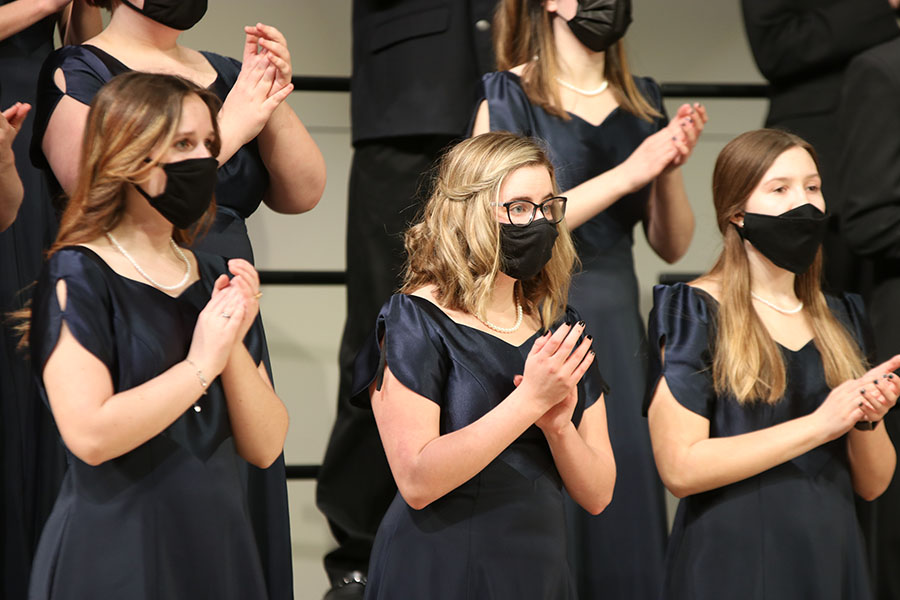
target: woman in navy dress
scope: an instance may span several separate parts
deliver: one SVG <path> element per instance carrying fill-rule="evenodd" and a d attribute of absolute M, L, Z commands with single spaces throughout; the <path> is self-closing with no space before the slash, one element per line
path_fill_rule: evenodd
<path fill-rule="evenodd" d="M 211 93 L 174 76 L 133 73 L 118 77 L 99 92 L 88 116 L 79 180 L 63 214 L 59 234 L 37 285 L 29 331 L 32 360 L 44 400 L 51 409 L 67 451 L 69 464 L 58 499 L 44 529 L 34 561 L 29 599 L 127 598 L 269 598 L 242 488 L 239 457 L 264 469 L 279 457 L 287 429 L 287 411 L 273 390 L 262 360 L 262 340 L 258 314 L 259 280 L 254 268 L 244 259 L 230 260 L 185 248 L 191 226 L 212 217 L 219 139 L 216 118 L 220 101 Z"/>
<path fill-rule="evenodd" d="M 292 109 L 283 101 L 291 91 L 292 65 L 285 37 L 275 28 L 260 24 L 245 28 L 244 63 L 209 52 L 199 52 L 177 44 L 180 34 L 198 22 L 206 10 L 206 0 L 136 0 L 132 2 L 90 1 L 113 12 L 106 30 L 79 46 L 66 46 L 53 53 L 44 64 L 40 78 L 32 159 L 46 170 L 53 194 L 71 193 L 77 170 L 79 148 L 88 106 L 98 89 L 114 76 L 131 70 L 177 74 L 213 92 L 224 102 L 218 121 L 222 132 L 219 176 L 216 191 L 217 213 L 208 233 L 197 241 L 194 247 L 228 258 L 242 258 L 253 263 L 253 251 L 244 221 L 263 203 L 278 212 L 290 214 L 311 210 L 317 203 L 325 186 L 325 165 L 318 148 Z M 246 484 L 254 526 L 260 546 L 271 598 L 291 598 L 293 594 L 290 531 L 283 457 L 264 473 L 249 466 Z M 268 350 L 263 344 L 264 362 L 269 367 Z"/>
<path fill-rule="evenodd" d="M 591 513 L 600 513 L 611 498 L 616 472 L 607 430 L 603 394 L 606 386 L 594 363 L 583 320 L 564 303 L 575 256 L 564 220 L 565 199 L 557 196 L 551 164 L 543 151 L 531 140 L 506 133 L 491 133 L 461 142 L 442 159 L 434 189 L 421 221 L 405 234 L 409 260 L 402 291 L 387 302 L 378 317 L 375 335 L 357 359 L 355 402 L 372 407 L 398 491 L 378 530 L 368 573 L 367 599 L 577 599 L 567 562 L 562 488 Z"/>
<path fill-rule="evenodd" d="M 753 600 L 791 599 L 842 600 L 872 598 L 854 500 L 856 494 L 869 501 L 881 494 L 890 482 L 896 463 L 896 452 L 880 420 L 895 405 L 900 388 L 892 371 L 900 367 L 899 355 L 867 372 L 864 357 L 869 351 L 862 301 L 858 296 L 829 297 L 821 293 L 821 243 L 827 221 L 815 153 L 805 141 L 783 131 L 759 130 L 740 135 L 721 151 L 713 176 L 713 197 L 724 248 L 711 272 L 687 285 L 657 286 L 650 318 L 651 362 L 648 416 L 656 461 L 664 483 L 681 501 L 668 547 L 663 598 L 670 600 L 735 598 Z"/>
<path fill-rule="evenodd" d="M 619 481 L 613 501 L 603 514 L 594 518 L 570 503 L 571 557 L 582 599 L 656 600 L 661 582 L 667 525 L 663 488 L 654 466 L 646 424 L 641 416 L 640 403 L 646 384 L 646 343 L 632 252 L 634 227 L 641 222 L 650 247 L 667 262 L 677 261 L 687 249 L 695 226 L 679 168 L 689 156 L 707 119 L 703 107 L 683 105 L 670 123 L 666 116 L 659 87 L 652 79 L 631 76 L 621 38 L 631 19 L 629 1 L 503 0 L 495 19 L 495 50 L 500 71 L 483 76 L 485 98 L 476 114 L 474 133 L 502 129 L 545 140 L 563 192 L 569 199 L 567 218 L 583 268 L 573 278 L 568 302 L 582 313 L 596 341 L 597 362 L 611 386 L 607 401 L 612 445 L 619 467 L 629 475 Z"/>

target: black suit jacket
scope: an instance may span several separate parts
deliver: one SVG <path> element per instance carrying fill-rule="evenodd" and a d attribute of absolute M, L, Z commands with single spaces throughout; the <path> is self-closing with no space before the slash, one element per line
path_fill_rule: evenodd
<path fill-rule="evenodd" d="M 742 0 L 745 29 L 757 65 L 772 87 L 767 125 L 776 125 L 794 117 L 831 112 L 837 109 L 840 93 L 841 75 L 847 63 L 858 53 L 900 35 L 896 14 L 886 0 Z"/>
<path fill-rule="evenodd" d="M 851 62 L 846 70 L 838 122 L 842 150 L 839 171 L 840 190 L 844 204 L 841 215 L 841 228 L 849 245 L 856 253 L 873 258 L 876 279 L 870 302 L 870 315 L 875 333 L 879 356 L 887 357 L 900 352 L 900 263 L 900 37 L 862 53 Z"/>
<path fill-rule="evenodd" d="M 464 136 L 479 96 L 480 75 L 495 69 L 491 41 L 491 26 L 496 0 L 353 0 L 353 65 L 351 85 L 351 114 L 353 142 L 382 138 L 415 135 Z"/>

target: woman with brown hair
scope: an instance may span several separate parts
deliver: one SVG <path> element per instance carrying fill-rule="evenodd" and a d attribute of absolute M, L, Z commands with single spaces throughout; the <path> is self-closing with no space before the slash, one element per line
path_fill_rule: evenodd
<path fill-rule="evenodd" d="M 57 501 L 45 527 L 34 560 L 29 598 L 269 598 L 249 517 L 237 457 L 264 469 L 280 456 L 287 429 L 287 411 L 273 390 L 262 362 L 262 339 L 258 312 L 259 282 L 255 270 L 243 259 L 230 260 L 186 248 L 198 220 L 201 230 L 214 212 L 213 195 L 220 141 L 216 118 L 220 103 L 213 94 L 177 77 L 133 72 L 116 78 L 99 91 L 88 114 L 78 180 L 62 218 L 60 230 L 35 291 L 28 339 L 43 398 L 52 412 L 70 462 Z"/>
<path fill-rule="evenodd" d="M 578 598 L 567 563 L 562 487 L 591 514 L 602 511 L 612 496 L 616 470 L 609 443 L 603 395 L 606 386 L 595 365 L 583 320 L 564 304 L 575 255 L 564 219 L 566 199 L 557 195 L 552 164 L 534 141 L 507 133 L 490 133 L 461 142 L 443 157 L 421 221 L 405 234 L 409 259 L 402 289 L 380 311 L 375 334 L 357 359 L 355 402 L 372 407 L 387 458 L 399 490 L 379 527 L 369 568 L 366 599 L 448 598 L 543 599 Z"/>
<path fill-rule="evenodd" d="M 578 578 L 581 599 L 656 600 L 661 580 L 667 525 L 663 488 L 655 469 L 646 425 L 639 410 L 646 379 L 645 338 L 632 250 L 634 226 L 641 223 L 650 246 L 666 262 L 675 262 L 687 251 L 695 225 L 679 168 L 689 157 L 707 119 L 704 107 L 684 104 L 669 123 L 656 81 L 631 75 L 622 38 L 632 18 L 628 0 L 503 0 L 497 8 L 494 31 L 498 71 L 483 77 L 485 99 L 476 114 L 474 131 L 507 130 L 545 140 L 564 193 L 569 199 L 568 220 L 583 269 L 573 277 L 569 302 L 583 314 L 595 339 L 598 365 L 609 381 L 608 411 L 613 448 L 624 477 L 609 508 L 600 517 L 591 517 L 570 504 L 571 559 Z"/>
<path fill-rule="evenodd" d="M 820 247 L 826 224 L 825 208 L 814 150 L 804 140 L 782 131 L 763 129 L 742 134 L 721 150 L 713 175 L 713 197 L 724 248 L 710 272 L 687 285 L 657 286 L 650 319 L 651 383 L 646 407 L 658 470 L 669 491 L 682 499 L 668 547 L 664 599 L 772 598 L 871 599 L 862 542 L 854 507 L 854 492 L 867 501 L 879 496 L 890 482 L 896 463 L 896 452 L 880 420 L 895 405 L 900 389 L 893 371 L 900 366 L 900 355 L 867 371 L 867 334 L 861 299 L 855 295 L 825 296 L 821 290 L 822 253 Z"/>

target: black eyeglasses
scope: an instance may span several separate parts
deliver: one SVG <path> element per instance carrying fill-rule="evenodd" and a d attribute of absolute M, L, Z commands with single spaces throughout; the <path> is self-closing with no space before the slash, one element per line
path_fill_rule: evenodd
<path fill-rule="evenodd" d="M 516 200 L 504 203 L 492 203 L 493 206 L 500 206 L 505 208 L 508 216 L 509 222 L 515 226 L 524 227 L 532 223 L 539 209 L 546 220 L 551 223 L 558 223 L 564 218 L 567 199 L 566 197 L 558 196 L 544 200 L 539 205 L 527 200 Z"/>

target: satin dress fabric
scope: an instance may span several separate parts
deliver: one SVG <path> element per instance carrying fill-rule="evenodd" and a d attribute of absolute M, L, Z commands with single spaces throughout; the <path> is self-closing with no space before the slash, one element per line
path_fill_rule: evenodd
<path fill-rule="evenodd" d="M 709 600 L 727 598 L 746 600 L 864 600 L 872 598 L 860 529 L 857 518 L 845 435 L 752 477 L 719 488 L 685 497 L 679 504 L 667 552 L 663 600 Z M 705 291 L 683 284 L 654 288 L 654 305 L 649 318 L 649 335 L 652 346 L 647 408 L 660 378 L 664 378 L 677 403 L 708 420 L 710 438 L 734 436 L 767 428 L 810 414 L 820 406 L 830 391 L 826 383 L 821 356 L 812 340 L 796 351 L 779 345 L 787 371 L 787 386 L 783 397 L 775 404 L 760 402 L 739 404 L 731 393 L 717 394 L 711 381 L 718 303 Z M 839 298 L 827 296 L 828 306 L 863 348 L 866 328 L 861 298 L 850 293 Z M 664 362 L 659 349 L 665 347 Z"/>
<path fill-rule="evenodd" d="M 131 70 L 128 66 L 99 48 L 85 44 L 78 46 L 65 46 L 52 53 L 44 63 L 39 78 L 34 137 L 31 148 L 32 162 L 44 171 L 49 186 L 60 205 L 61 189 L 48 164 L 41 148 L 44 133 L 54 109 L 63 96 L 68 96 L 83 104 L 89 104 L 102 86 L 113 77 Z M 242 258 L 253 263 L 253 253 L 245 221 L 261 204 L 269 183 L 269 174 L 260 156 L 257 141 L 253 140 L 237 151 L 219 170 L 215 197 L 217 205 L 215 220 L 206 234 L 195 240 L 194 248 L 228 258 Z M 270 468 L 263 470 L 248 464 L 242 467 L 253 522 L 272 600 L 292 599 L 293 591 L 290 528 L 284 460 L 282 455 Z M 236 60 L 209 52 L 200 52 L 217 72 L 217 77 L 208 89 L 224 101 L 239 75 L 241 64 Z M 60 69 L 65 77 L 66 89 L 64 94 L 54 83 L 53 74 Z M 273 380 L 267 344 L 263 341 L 263 361 Z"/>
<path fill-rule="evenodd" d="M 473 478 L 420 510 L 414 510 L 397 493 L 378 529 L 369 568 L 365 599 L 541 600 L 578 598 L 568 565 L 562 483 L 543 433 L 533 425 Z M 358 357 L 355 367 L 353 402 L 362 407 L 370 406 L 369 387 L 374 381 L 379 387 L 385 364 L 400 383 L 440 407 L 440 435 L 463 429 L 500 404 L 514 390 L 513 375 L 521 374 L 531 345 L 543 332 L 537 332 L 520 346 L 514 346 L 491 334 L 453 321 L 438 307 L 422 297 L 396 294 L 384 305 L 378 317 L 376 329 Z M 583 414 L 608 388 L 594 363 L 578 385 L 578 401 L 572 420 L 577 426 Z M 582 317 L 569 308 L 565 319 L 575 323 Z"/>
<path fill-rule="evenodd" d="M 217 377 L 194 405 L 160 433 L 121 456 L 92 467 L 67 450 L 68 465 L 56 503 L 44 529 L 34 561 L 29 598 L 33 600 L 101 598 L 127 598 L 131 600 L 215 598 L 232 599 L 269 598 L 242 485 L 241 459 L 236 452 L 222 381 Z M 196 252 L 200 278 L 175 298 L 143 282 L 120 276 L 90 249 L 77 246 L 61 249 L 49 259 L 36 288 L 31 333 L 32 360 L 44 402 L 49 405 L 41 375 L 65 325 L 77 342 L 107 367 L 116 393 L 132 389 L 168 370 L 187 356 L 198 316 L 211 295 L 213 282 L 228 269 L 222 257 Z M 244 341 L 255 362 L 261 362 L 263 344 L 259 317 Z M 62 280 L 66 289 L 65 309 L 60 307 L 56 290 Z"/>
<path fill-rule="evenodd" d="M 646 421 L 641 417 L 641 402 L 646 384 L 646 341 L 632 250 L 634 226 L 644 218 L 651 189 L 650 185 L 624 197 L 571 232 L 583 267 L 573 276 L 568 303 L 580 312 L 587 323 L 587 332 L 595 338 L 596 362 L 612 388 L 606 400 L 610 436 L 619 474 L 612 502 L 599 516 L 592 516 L 570 500 L 567 505 L 571 560 L 582 600 L 656 600 L 660 589 L 667 531 L 664 490 L 655 467 Z M 647 122 L 617 107 L 601 122 L 595 125 L 572 113 L 567 121 L 530 102 L 523 89 L 519 76 L 506 70 L 483 76 L 484 97 L 488 102 L 491 130 L 509 131 L 544 141 L 562 193 L 622 163 L 647 137 L 668 125 L 659 87 L 651 78 L 634 78 L 635 85 L 661 116 Z"/>

